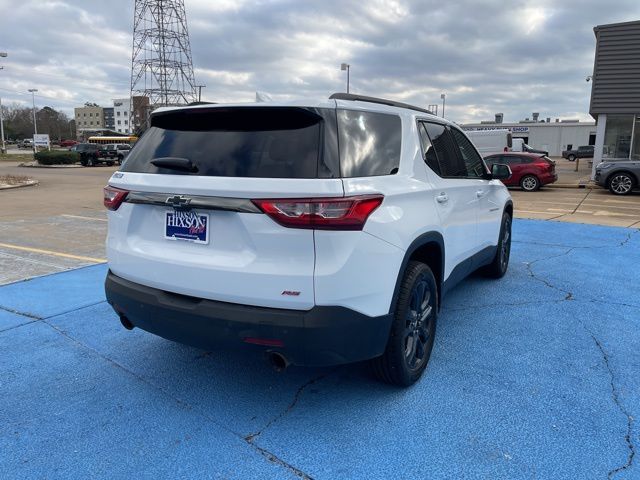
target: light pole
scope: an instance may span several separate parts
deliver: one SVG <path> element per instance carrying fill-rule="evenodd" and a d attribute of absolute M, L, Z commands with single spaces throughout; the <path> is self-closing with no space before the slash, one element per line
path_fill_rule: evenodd
<path fill-rule="evenodd" d="M 32 95 L 33 114 L 34 128 L 34 136 L 37 135 L 37 124 L 36 120 L 35 99 L 35 92 L 39 91 L 36 89 L 29 89 L 28 91 L 33 94 Z M 34 155 L 37 151 L 35 143 L 35 137 L 32 142 L 33 143 L 33 147 Z"/>
<path fill-rule="evenodd" d="M 5 152 L 6 154 L 6 147 L 4 134 L 3 119 L 2 102 L 0 97 L 0 136 L 1 140 L 0 153 L 4 154 Z M 0 52 L 0 57 L 7 57 L 7 53 L 5 52 Z M 0 70 L 4 68 L 0 67 Z"/>
<path fill-rule="evenodd" d="M 346 93 L 349 93 L 350 73 L 350 64 L 344 63 L 342 63 L 341 66 L 341 71 L 346 71 L 347 73 L 347 89 Z"/>
<path fill-rule="evenodd" d="M 446 97 L 445 93 L 443 93 L 441 94 L 442 104 L 442 117 L 445 118 L 445 101 Z"/>

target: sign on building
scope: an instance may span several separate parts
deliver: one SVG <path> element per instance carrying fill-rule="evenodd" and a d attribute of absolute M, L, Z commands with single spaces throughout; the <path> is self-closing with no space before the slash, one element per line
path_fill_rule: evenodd
<path fill-rule="evenodd" d="M 49 148 L 50 146 L 49 134 L 34 134 L 33 137 L 33 143 L 35 147 L 45 147 Z"/>

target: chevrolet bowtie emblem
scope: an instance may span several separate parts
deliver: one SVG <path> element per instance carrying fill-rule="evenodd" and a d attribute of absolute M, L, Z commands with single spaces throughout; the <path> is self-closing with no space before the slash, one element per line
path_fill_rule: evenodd
<path fill-rule="evenodd" d="M 174 207 L 175 208 L 183 208 L 188 206 L 191 202 L 191 198 L 186 197 L 179 195 L 174 195 L 176 196 L 168 197 L 165 202 L 166 203 Z"/>

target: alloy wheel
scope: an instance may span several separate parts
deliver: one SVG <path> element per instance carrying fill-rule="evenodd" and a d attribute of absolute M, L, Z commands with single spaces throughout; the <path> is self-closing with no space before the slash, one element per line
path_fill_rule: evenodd
<path fill-rule="evenodd" d="M 633 184 L 632 179 L 628 176 L 623 174 L 621 175 L 617 175 L 613 177 L 610 183 L 611 188 L 614 193 L 620 194 L 624 194 L 628 193 L 631 189 Z"/>
<path fill-rule="evenodd" d="M 538 185 L 538 181 L 534 178 L 536 177 L 528 176 L 523 179 L 522 184 L 523 189 L 528 190 L 526 191 L 531 191 L 536 189 Z"/>
<path fill-rule="evenodd" d="M 409 304 L 406 321 L 406 326 L 404 334 L 404 346 L 405 360 L 409 369 L 414 370 L 420 368 L 427 359 L 429 353 L 428 348 L 429 342 L 433 333 L 433 324 L 434 312 L 432 304 L 432 294 L 426 279 L 423 275 L 422 277 L 418 278 L 413 287 Z"/>

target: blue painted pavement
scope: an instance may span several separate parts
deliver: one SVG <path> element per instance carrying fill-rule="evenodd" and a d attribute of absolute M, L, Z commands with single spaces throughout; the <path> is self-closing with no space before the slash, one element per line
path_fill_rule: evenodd
<path fill-rule="evenodd" d="M 640 418 L 640 238 L 637 230 L 547 222 L 516 220 L 510 270 L 500 282 L 473 275 L 445 298 L 430 366 L 419 384 L 404 390 L 376 383 L 362 364 L 329 369 L 292 368 L 281 375 L 271 370 L 258 352 L 203 351 L 167 341 L 139 330 L 125 331 L 104 299 L 103 284 L 106 266 L 98 265 L 0 287 L 0 469 L 4 478 L 300 478 L 555 478 L 640 478 L 640 436 L 635 418 Z"/>

